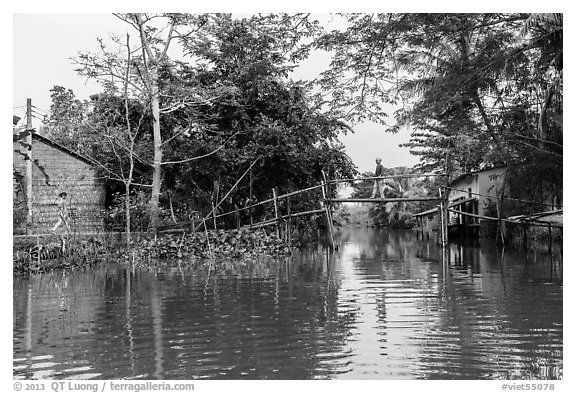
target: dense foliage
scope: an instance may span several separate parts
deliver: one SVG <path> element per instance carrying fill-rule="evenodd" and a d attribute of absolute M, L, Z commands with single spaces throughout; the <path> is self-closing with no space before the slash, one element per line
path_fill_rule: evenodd
<path fill-rule="evenodd" d="M 331 176 L 352 177 L 356 170 L 337 138 L 339 133 L 350 130 L 345 123 L 322 112 L 309 93 L 310 85 L 288 80 L 287 75 L 296 62 L 307 55 L 307 45 L 300 45 L 300 40 L 317 32 L 317 23 L 308 21 L 305 15 L 283 16 L 273 15 L 234 19 L 229 15 L 212 14 L 191 20 L 187 16 L 167 15 L 171 26 L 181 26 L 188 20 L 195 34 L 177 36 L 182 47 L 183 60 L 174 61 L 167 57 L 156 66 L 159 93 L 162 183 L 159 212 L 165 221 L 186 221 L 194 210 L 206 214 L 240 180 L 221 208 L 227 210 L 272 197 L 273 187 L 280 194 L 306 187 L 322 180 L 322 169 Z M 119 182 L 110 192 L 122 192 L 128 182 L 133 186 L 131 199 L 143 191 L 149 194 L 157 171 L 154 166 L 158 149 L 149 95 L 138 94 L 146 87 L 133 76 L 147 65 L 133 53 L 113 52 L 104 46 L 100 56 L 84 54 L 77 59 L 80 72 L 103 82 L 104 91 L 83 103 L 76 99 L 70 90 L 57 86 L 53 89 L 51 115 L 46 131 L 51 137 L 98 162 L 103 177 Z M 290 200 L 295 209 L 315 202 L 303 198 Z M 149 211 L 132 218 L 136 229 L 140 227 L 143 215 L 152 216 Z M 113 83 L 112 75 L 125 76 L 123 84 Z M 122 16 L 126 21 L 139 18 Z M 115 199 L 128 201 L 126 196 Z"/>
<path fill-rule="evenodd" d="M 344 31 L 332 31 L 318 41 L 318 47 L 335 52 L 331 66 L 323 75 L 321 82 L 324 89 L 333 93 L 331 105 L 333 111 L 351 120 L 367 119 L 386 123 L 388 114 L 383 111 L 383 103 L 400 105 L 387 131 L 396 132 L 403 126 L 411 126 L 413 139 L 405 145 L 421 158 L 419 169 L 426 171 L 442 171 L 453 177 L 463 173 L 501 164 L 511 165 L 513 173 L 511 187 L 516 195 L 561 206 L 562 194 L 563 22 L 561 14 L 354 14 L 345 16 L 348 24 Z"/>
<path fill-rule="evenodd" d="M 103 93 L 93 96 L 89 102 L 81 102 L 67 89 L 55 86 L 48 129 L 52 138 L 99 161 L 103 176 L 136 187 L 126 192 L 153 195 L 160 181 L 159 207 L 147 211 L 152 226 L 154 213 L 172 221 L 186 220 L 193 209 L 206 213 L 240 180 L 221 208 L 228 210 L 271 197 L 273 187 L 281 194 L 318 183 L 323 169 L 331 178 L 355 176 L 355 168 L 337 138 L 340 133 L 349 131 L 352 122 L 370 120 L 388 124 L 388 133 L 410 126 L 413 138 L 405 145 L 421 159 L 415 171 L 447 173 L 451 178 L 470 171 L 503 164 L 510 168 L 508 179 L 513 197 L 541 202 L 540 208 L 562 205 L 563 14 L 398 14 L 352 14 L 340 16 L 347 23 L 343 29 L 323 33 L 319 23 L 307 15 L 254 15 L 236 19 L 226 14 L 118 15 L 121 20 L 136 28 L 142 50 L 135 50 L 127 39 L 116 38 L 113 44 L 125 50 L 113 51 L 103 43 L 100 55 L 83 54 L 77 59 L 80 73 L 103 82 Z M 310 48 L 328 50 L 333 56 L 331 64 L 318 81 L 323 94 L 315 93 L 313 83 L 289 80 L 290 70 L 309 55 Z M 395 184 L 394 196 L 437 191 L 438 183 L 432 180 L 421 184 Z M 390 216 L 403 222 L 402 213 L 416 210 L 415 206 L 392 206 L 382 209 L 381 220 L 390 222 Z M 171 41 L 179 41 L 178 55 L 170 58 L 168 48 Z M 388 103 L 398 107 L 391 122 L 383 108 Z M 310 197 L 291 202 L 311 209 Z M 166 26 L 154 25 L 156 20 L 166 20 Z"/>

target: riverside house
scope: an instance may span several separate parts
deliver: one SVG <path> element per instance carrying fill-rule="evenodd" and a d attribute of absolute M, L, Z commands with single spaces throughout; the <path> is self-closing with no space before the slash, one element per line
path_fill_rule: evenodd
<path fill-rule="evenodd" d="M 58 220 L 58 208 L 55 202 L 61 192 L 67 192 L 67 204 L 69 215 L 68 223 L 71 231 L 83 233 L 95 233 L 103 230 L 102 212 L 105 202 L 105 183 L 97 176 L 97 168 L 89 159 L 58 144 L 43 136 L 33 133 L 32 138 L 32 184 L 31 191 L 27 186 L 27 154 L 28 146 L 22 139 L 14 138 L 13 147 L 13 234 L 48 234 Z M 32 215 L 31 227 L 27 228 L 26 222 L 28 207 L 26 202 L 30 196 Z"/>

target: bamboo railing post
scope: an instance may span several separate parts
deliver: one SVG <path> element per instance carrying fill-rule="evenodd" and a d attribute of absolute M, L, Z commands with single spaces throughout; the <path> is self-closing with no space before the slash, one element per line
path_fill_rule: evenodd
<path fill-rule="evenodd" d="M 548 234 L 549 240 L 548 247 L 548 251 L 551 255 L 552 251 L 552 234 L 551 223 L 549 223 L 547 224 L 548 228 Z"/>
<path fill-rule="evenodd" d="M 278 206 L 278 199 L 276 187 L 272 189 L 274 201 L 275 216 L 276 222 L 276 229 L 277 237 L 280 238 L 280 228 L 279 223 L 280 225 Z"/>
<path fill-rule="evenodd" d="M 437 244 L 440 245 L 442 244 L 443 232 L 443 221 L 442 216 L 443 218 L 442 209 L 442 202 L 440 201 L 437 210 L 438 208 L 438 222 L 437 239 Z"/>
<path fill-rule="evenodd" d="M 250 170 L 259 159 L 261 157 L 257 157 L 252 163 L 248 169 L 242 175 L 231 188 L 221 200 L 214 206 L 212 210 L 208 215 L 204 217 L 202 221 L 204 221 L 214 214 L 215 213 L 215 209 L 219 207 L 226 199 L 232 192 L 244 177 Z M 195 230 L 199 229 L 202 225 L 202 223 L 200 223 L 195 229 Z"/>
<path fill-rule="evenodd" d="M 448 245 L 448 191 L 447 193 L 445 188 L 443 195 L 442 193 L 443 199 L 442 197 L 442 202 L 444 202 L 444 245 Z"/>
<path fill-rule="evenodd" d="M 525 251 L 527 248 L 527 229 L 528 225 L 524 223 L 522 224 L 523 230 L 523 247 Z"/>
<path fill-rule="evenodd" d="M 324 204 L 327 220 L 327 224 L 329 233 L 330 247 L 332 248 L 334 245 L 333 222 L 331 212 L 331 204 L 329 200 L 330 196 L 329 191 L 326 173 L 322 169 L 322 175 L 324 180 L 322 190 L 324 200 Z"/>
<path fill-rule="evenodd" d="M 287 213 L 288 217 L 286 229 L 286 234 L 287 240 L 289 245 L 291 245 L 291 220 L 292 220 L 290 204 L 290 196 L 288 196 L 286 200 L 287 208 Z"/>
<path fill-rule="evenodd" d="M 250 221 L 250 225 L 253 225 L 253 209 L 252 205 L 253 201 L 253 178 L 252 167 L 250 168 L 249 177 L 249 201 L 250 207 L 249 211 Z"/>
<path fill-rule="evenodd" d="M 216 214 L 213 214 L 213 221 L 214 229 L 217 230 L 217 227 Z M 216 206 L 215 208 L 214 202 L 211 203 L 212 207 L 212 211 L 215 212 L 216 210 Z"/>
<path fill-rule="evenodd" d="M 439 219 L 441 227 L 440 234 L 440 242 L 443 248 L 447 245 L 448 232 L 448 228 L 447 221 L 448 217 L 447 204 L 445 192 L 444 193 L 440 187 L 439 189 L 440 202 L 439 209 L 439 215 L 440 215 Z"/>

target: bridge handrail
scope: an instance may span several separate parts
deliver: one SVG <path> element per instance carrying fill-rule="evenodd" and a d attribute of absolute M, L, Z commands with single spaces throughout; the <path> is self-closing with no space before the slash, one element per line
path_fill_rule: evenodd
<path fill-rule="evenodd" d="M 241 179 L 245 176 L 248 171 L 255 163 L 259 159 L 256 159 L 245 173 L 241 177 L 224 198 L 215 206 L 210 214 L 202 218 L 202 222 L 204 222 L 211 216 L 214 218 L 220 218 L 232 214 L 236 214 L 242 211 L 248 210 L 260 205 L 273 202 L 309 191 L 324 187 L 331 184 L 346 183 L 351 183 L 361 181 L 367 181 L 379 179 L 386 179 L 407 178 L 422 177 L 447 176 L 442 173 L 402 174 L 398 175 L 376 176 L 360 178 L 346 179 L 326 179 L 319 184 L 303 189 L 289 192 L 285 194 L 254 203 L 248 206 L 241 207 L 237 209 L 218 214 L 215 211 L 217 208 L 232 191 Z M 325 201 L 336 201 L 336 199 L 324 198 L 319 199 Z"/>
<path fill-rule="evenodd" d="M 409 174 L 397 175 L 375 176 L 365 177 L 361 178 L 343 179 L 332 179 L 328 180 L 328 184 L 345 183 L 381 179 L 409 178 L 418 177 L 428 177 L 443 176 L 447 175 L 443 173 L 440 174 L 436 173 L 425 173 L 423 174 Z"/>

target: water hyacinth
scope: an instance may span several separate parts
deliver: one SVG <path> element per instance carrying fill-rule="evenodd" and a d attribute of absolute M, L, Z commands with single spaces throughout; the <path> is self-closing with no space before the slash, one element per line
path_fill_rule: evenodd
<path fill-rule="evenodd" d="M 263 230 L 237 229 L 239 230 L 215 230 L 204 232 L 173 234 L 166 234 L 152 238 L 142 238 L 131 242 L 129 251 L 119 243 L 96 239 L 69 241 L 65 236 L 56 241 L 50 241 L 45 244 L 32 245 L 15 249 L 13 255 L 13 274 L 18 275 L 38 274 L 54 269 L 70 269 L 86 267 L 106 260 L 111 257 L 129 264 L 144 267 L 156 267 L 178 261 L 190 267 L 201 267 L 218 258 L 218 266 L 229 269 L 234 265 L 243 266 L 255 260 L 268 259 L 292 254 L 292 248 L 284 241 L 273 234 L 268 234 Z"/>
<path fill-rule="evenodd" d="M 23 275 L 43 273 L 53 269 L 69 269 L 90 266 L 106 259 L 110 254 L 110 243 L 94 238 L 86 240 L 75 240 L 71 241 L 63 236 L 57 240 L 51 240 L 43 244 L 38 244 L 31 246 L 15 247 L 13 254 L 13 274 L 18 275 Z"/>
<path fill-rule="evenodd" d="M 292 249 L 287 243 L 274 235 L 270 235 L 262 230 L 236 229 L 238 230 L 215 230 L 204 232 L 187 233 L 178 235 L 172 234 L 141 241 L 133 245 L 132 254 L 126 256 L 136 263 L 145 264 L 158 260 L 181 260 L 194 261 L 216 257 L 220 259 L 228 259 L 286 255 L 291 253 Z"/>

